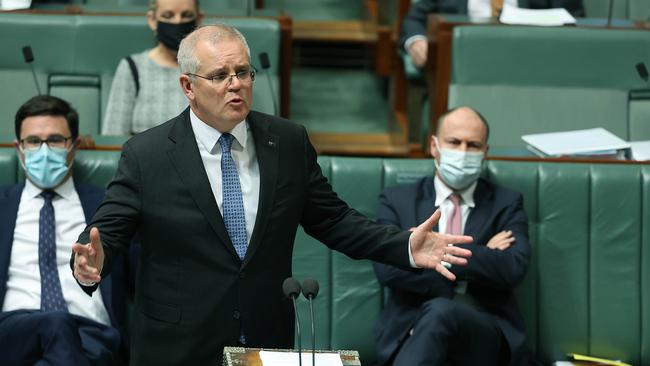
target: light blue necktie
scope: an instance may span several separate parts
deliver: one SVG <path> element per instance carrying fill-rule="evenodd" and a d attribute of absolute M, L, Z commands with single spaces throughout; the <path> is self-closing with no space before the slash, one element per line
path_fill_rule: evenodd
<path fill-rule="evenodd" d="M 225 225 L 230 238 L 240 259 L 245 257 L 248 244 L 247 239 L 245 216 L 242 193 L 237 169 L 231 154 L 231 148 L 234 137 L 228 133 L 224 133 L 218 140 L 222 150 L 221 162 L 222 180 L 223 216 Z"/>
<path fill-rule="evenodd" d="M 58 271 L 56 257 L 55 218 L 52 200 L 56 194 L 50 190 L 41 192 L 41 195 L 44 199 L 44 204 L 40 210 L 39 225 L 39 268 L 41 279 L 41 310 L 46 311 L 67 311 L 67 306 L 63 297 Z"/>

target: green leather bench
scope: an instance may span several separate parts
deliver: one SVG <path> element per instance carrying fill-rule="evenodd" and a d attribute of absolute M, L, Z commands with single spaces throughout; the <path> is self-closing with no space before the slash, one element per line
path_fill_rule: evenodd
<path fill-rule="evenodd" d="M 632 164 L 563 163 L 490 160 L 486 166 L 485 176 L 495 182 L 522 192 L 530 222 L 530 233 L 533 255 L 528 275 L 516 293 L 528 327 L 528 346 L 544 364 L 563 358 L 567 352 L 585 353 L 622 360 L 632 364 L 650 366 L 650 224 L 650 165 Z M 294 276 L 299 279 L 314 277 L 320 282 L 321 290 L 315 302 L 317 347 L 323 349 L 354 349 L 359 351 L 364 365 L 372 364 L 375 354 L 372 327 L 384 301 L 385 291 L 378 285 L 369 261 L 353 261 L 299 232 L 294 252 Z M 374 217 L 378 195 L 385 186 L 412 182 L 420 176 L 434 174 L 431 160 L 407 160 L 372 158 L 320 157 L 319 161 L 324 172 L 339 195 L 351 205 L 370 217 Z M 119 152 L 80 151 L 75 167 L 78 178 L 104 185 L 116 168 Z M 17 181 L 18 175 L 14 149 L 0 149 L 0 183 Z M 310 342 L 308 303 L 302 298 L 299 305 L 303 329 L 302 347 L 309 348 Z"/>
<path fill-rule="evenodd" d="M 64 98 L 76 108 L 80 115 L 80 130 L 84 134 L 95 134 L 99 132 L 115 69 L 119 61 L 125 56 L 155 46 L 155 41 L 143 15 L 133 16 L 66 15 L 20 14 L 0 13 L 0 43 L 4 47 L 0 59 L 0 85 L 6 86 L 0 89 L 0 136 L 14 134 L 14 114 L 21 104 L 37 93 L 29 66 L 24 62 L 21 50 L 24 45 L 31 45 L 35 59 L 33 65 L 43 93 L 47 93 Z M 247 38 L 251 51 L 252 64 L 260 69 L 254 90 L 254 109 L 272 114 L 279 104 L 280 86 L 281 31 L 279 20 L 271 18 L 216 18 L 210 17 L 205 19 L 204 24 L 221 22 L 237 27 Z M 268 53 L 271 64 L 268 77 L 259 65 L 258 55 L 263 52 Z M 269 88 L 272 83 L 274 92 Z"/>
<path fill-rule="evenodd" d="M 500 148 L 523 148 L 524 144 L 520 137 L 524 134 L 602 127 L 626 140 L 650 140 L 649 107 L 650 99 L 634 99 L 629 97 L 629 90 L 647 88 L 646 83 L 638 76 L 634 66 L 641 61 L 650 66 L 650 32 L 642 30 L 577 27 L 468 26 L 457 26 L 453 31 L 451 77 L 448 106 L 471 105 L 483 113 L 490 122 L 492 131 L 491 145 Z"/>

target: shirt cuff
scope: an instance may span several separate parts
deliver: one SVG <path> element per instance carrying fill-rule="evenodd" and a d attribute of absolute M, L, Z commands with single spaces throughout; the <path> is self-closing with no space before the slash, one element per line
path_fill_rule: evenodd
<path fill-rule="evenodd" d="M 410 266 L 413 268 L 420 268 L 419 265 L 418 267 L 414 261 L 411 248 L 411 238 L 413 234 L 412 232 L 409 236 L 408 247 L 408 253 Z"/>
<path fill-rule="evenodd" d="M 405 50 L 408 54 L 410 46 L 416 41 L 419 40 L 427 40 L 426 36 L 418 34 L 419 35 L 414 35 L 406 39 L 404 45 Z"/>

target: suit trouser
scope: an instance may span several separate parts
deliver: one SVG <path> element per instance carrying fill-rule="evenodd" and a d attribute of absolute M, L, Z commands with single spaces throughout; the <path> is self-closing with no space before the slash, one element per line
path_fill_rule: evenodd
<path fill-rule="evenodd" d="M 508 353 L 506 342 L 500 329 L 492 317 L 465 304 L 445 298 L 436 298 L 423 303 L 421 312 L 412 330 L 412 334 L 405 340 L 394 359 L 393 366 L 434 366 L 450 364 L 455 365 L 480 365 L 484 366 L 505 364 L 503 360 Z"/>
<path fill-rule="evenodd" d="M 42 312 L 38 310 L 17 310 L 0 313 L 0 364 L 5 366 L 32 365 L 111 365 L 120 364 L 120 335 L 117 330 L 86 318 L 59 311 L 51 312 Z"/>

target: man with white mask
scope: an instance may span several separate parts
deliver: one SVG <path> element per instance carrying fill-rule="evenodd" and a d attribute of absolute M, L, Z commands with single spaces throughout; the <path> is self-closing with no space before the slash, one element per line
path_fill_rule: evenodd
<path fill-rule="evenodd" d="M 72 167 L 78 145 L 79 125 L 77 112 L 64 100 L 51 96 L 36 96 L 24 103 L 16 113 L 15 122 L 16 139 L 15 144 L 20 164 L 27 179 L 22 183 L 0 187 L 0 364 L 8 366 L 17 365 L 118 365 L 126 363 L 126 343 L 119 330 L 125 325 L 126 297 L 129 282 L 126 275 L 127 266 L 122 256 L 118 260 L 118 269 L 93 297 L 89 297 L 78 286 L 69 269 L 69 254 L 78 232 L 83 229 L 104 197 L 104 188 L 77 183 L 72 179 Z"/>
<path fill-rule="evenodd" d="M 435 176 L 422 178 L 413 184 L 387 188 L 381 195 L 377 216 L 380 223 L 397 226 L 407 230 L 439 208 L 443 214 L 438 224 L 441 232 L 472 235 L 474 243 L 459 245 L 471 249 L 473 256 L 467 267 L 449 266 L 451 272 L 457 276 L 457 283 L 447 282 L 434 271 L 408 272 L 389 265 L 375 263 L 375 271 L 380 282 L 391 290 L 389 299 L 376 324 L 375 331 L 379 362 L 383 365 L 516 365 L 521 363 L 525 336 L 524 323 L 512 291 L 524 279 L 530 256 L 527 216 L 524 211 L 521 194 L 493 184 L 480 177 L 485 156 L 488 150 L 489 127 L 484 117 L 470 107 L 460 107 L 449 111 L 439 118 L 436 134 L 431 137 L 430 149 L 436 168 Z"/>

